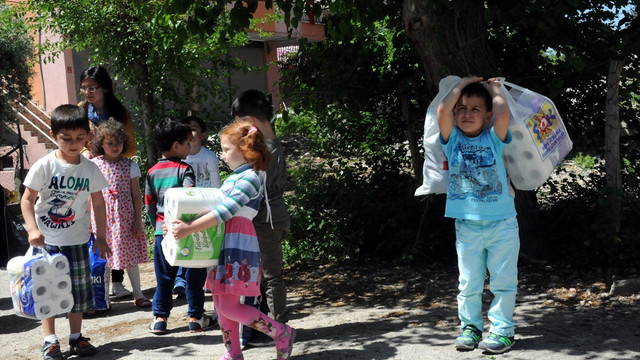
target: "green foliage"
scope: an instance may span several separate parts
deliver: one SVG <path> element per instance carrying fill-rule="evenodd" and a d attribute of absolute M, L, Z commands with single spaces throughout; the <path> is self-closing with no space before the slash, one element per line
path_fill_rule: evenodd
<path fill-rule="evenodd" d="M 337 131 L 327 131 L 316 115 L 308 113 L 291 116 L 291 120 L 279 130 L 308 134 L 307 144 L 310 155 L 296 164 L 290 164 L 289 184 L 286 199 L 292 218 L 291 233 L 284 247 L 288 262 L 311 258 L 340 259 L 350 256 L 400 256 L 409 252 L 413 243 L 415 230 L 420 212 L 417 199 L 413 197 L 414 183 L 406 155 L 406 146 L 396 144 L 383 146 L 385 139 L 383 132 L 369 134 L 364 142 L 343 149 L 345 137 Z M 361 116 L 362 127 L 380 127 L 384 122 L 383 118 L 371 116 Z M 336 112 L 328 116 L 337 116 Z"/>
<path fill-rule="evenodd" d="M 0 3 L 0 27 L 2 30 L 0 33 L 0 134 L 5 133 L 4 128 L 7 124 L 16 122 L 16 115 L 9 105 L 14 101 L 21 102 L 30 98 L 31 87 L 29 81 L 32 71 L 32 66 L 31 59 L 33 55 L 33 48 L 26 29 L 21 22 L 16 19 L 16 15 L 13 8 Z"/>
<path fill-rule="evenodd" d="M 230 90 L 224 84 L 227 75 L 233 70 L 246 68 L 246 65 L 228 56 L 228 48 L 245 44 L 247 40 L 245 32 L 230 34 L 224 32 L 229 20 L 227 12 L 221 12 L 207 32 L 211 36 L 202 36 L 188 19 L 189 13 L 173 13 L 168 10 L 183 9 L 176 4 L 162 1 L 122 0 L 103 2 L 66 1 L 60 0 L 46 2 L 30 0 L 22 10 L 36 15 L 28 18 L 34 28 L 59 34 L 60 38 L 46 38 L 39 50 L 50 61 L 60 50 L 71 48 L 82 51 L 87 49 L 91 63 L 106 65 L 114 78 L 121 78 L 127 88 L 135 89 L 137 100 L 135 104 L 126 104 L 131 112 L 140 116 L 134 118 L 137 127 L 148 130 L 142 139 L 146 142 L 157 120 L 171 114 L 182 116 L 195 104 L 223 104 Z M 222 113 L 221 106 L 217 105 L 202 112 L 203 119 Z M 150 158 L 155 159 L 155 154 L 146 154 Z"/>
<path fill-rule="evenodd" d="M 583 169 L 592 169 L 595 167 L 596 159 L 593 157 L 587 154 L 586 155 L 579 151 L 578 155 L 575 156 L 574 161 L 576 165 Z"/>

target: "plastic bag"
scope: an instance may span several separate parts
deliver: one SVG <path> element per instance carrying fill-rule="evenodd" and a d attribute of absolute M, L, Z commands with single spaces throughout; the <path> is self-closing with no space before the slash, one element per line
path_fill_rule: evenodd
<path fill-rule="evenodd" d="M 56 315 L 68 313 L 74 304 L 71 279 L 69 273 L 69 263 L 66 257 L 61 254 L 50 255 L 42 248 L 42 254 L 33 254 L 33 248 L 28 248 L 26 255 L 12 258 L 7 265 L 7 269 L 10 279 L 10 288 L 13 305 L 16 314 L 30 319 L 45 319 Z"/>
<path fill-rule="evenodd" d="M 109 297 L 110 281 L 110 276 L 111 272 L 106 259 L 100 258 L 99 249 L 94 254 L 93 250 L 95 242 L 94 236 L 92 233 L 88 242 L 89 248 L 89 254 L 91 269 L 91 274 L 94 296 L 94 305 L 93 310 L 107 310 L 111 308 L 111 305 Z"/>
<path fill-rule="evenodd" d="M 425 195 L 433 193 L 438 194 L 447 192 L 448 177 L 449 175 L 448 166 L 448 162 L 439 140 L 440 132 L 437 117 L 437 108 L 442 101 L 461 79 L 457 76 L 448 76 L 439 82 L 439 92 L 429 105 L 425 118 L 423 142 L 425 153 L 425 157 L 423 165 L 423 183 L 415 192 L 415 196 Z"/>
<path fill-rule="evenodd" d="M 503 81 L 503 86 L 500 87 L 501 93 L 508 105 L 511 115 L 509 129 L 512 135 L 512 142 L 504 149 L 503 156 L 506 169 L 511 181 L 516 188 L 522 190 L 533 190 L 542 185 L 549 177 L 556 167 L 572 149 L 572 142 L 554 104 L 549 98 L 532 91 L 509 82 Z"/>

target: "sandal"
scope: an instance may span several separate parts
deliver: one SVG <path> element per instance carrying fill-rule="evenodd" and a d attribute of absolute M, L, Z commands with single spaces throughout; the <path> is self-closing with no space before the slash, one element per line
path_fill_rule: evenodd
<path fill-rule="evenodd" d="M 139 298 L 134 300 L 134 305 L 139 308 L 149 308 L 152 304 L 150 300 L 145 298 Z"/>
<path fill-rule="evenodd" d="M 277 356 L 277 360 L 286 360 L 290 358 L 295 340 L 296 335 L 296 331 L 288 325 L 284 324 L 284 329 L 278 337 L 274 339 L 276 344 Z"/>
<path fill-rule="evenodd" d="M 242 353 L 234 355 L 230 355 L 227 351 L 219 360 L 244 360 L 243 354 Z"/>

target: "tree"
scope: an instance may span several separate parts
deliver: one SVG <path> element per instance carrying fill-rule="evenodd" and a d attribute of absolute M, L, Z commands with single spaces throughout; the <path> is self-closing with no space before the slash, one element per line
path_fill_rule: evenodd
<path fill-rule="evenodd" d="M 21 22 L 17 21 L 13 9 L 4 4 L 0 4 L 0 23 L 3 30 L 0 36 L 0 134 L 5 133 L 7 124 L 16 123 L 17 121 L 15 112 L 12 109 L 12 103 L 17 102 L 22 102 L 30 98 L 31 87 L 29 83 L 29 79 L 32 73 L 31 62 L 33 54 L 33 48 L 26 29 Z"/>
<path fill-rule="evenodd" d="M 123 79 L 126 86 L 135 89 L 137 103 L 134 107 L 141 115 L 148 163 L 152 166 L 157 156 L 155 146 L 151 140 L 153 128 L 158 119 L 172 113 L 183 114 L 195 104 L 202 104 L 207 99 L 213 99 L 210 103 L 222 103 L 214 100 L 227 99 L 223 82 L 229 69 L 240 66 L 237 62 L 227 56 L 227 49 L 247 41 L 243 33 L 229 34 L 224 31 L 229 20 L 224 12 L 219 14 L 215 23 L 208 27 L 210 37 L 194 36 L 191 32 L 193 27 L 185 14 L 167 13 L 165 1 L 119 0 L 107 2 L 84 2 L 55 0 L 51 1 L 28 1 L 23 8 L 24 14 L 34 14 L 29 19 L 31 25 L 39 30 L 60 34 L 63 40 L 59 42 L 46 41 L 39 50 L 49 55 L 49 59 L 57 54 L 60 49 L 72 48 L 79 51 L 88 50 L 91 62 L 98 64 L 107 64 L 112 75 Z M 214 114 L 222 112 L 215 108 L 209 110 Z"/>

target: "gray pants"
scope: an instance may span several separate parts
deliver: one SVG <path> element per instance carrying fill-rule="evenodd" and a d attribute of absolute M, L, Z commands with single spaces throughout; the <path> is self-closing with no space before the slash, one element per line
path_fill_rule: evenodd
<path fill-rule="evenodd" d="M 254 224 L 258 239 L 260 248 L 262 272 L 262 282 L 261 284 L 265 291 L 263 301 L 266 301 L 269 311 L 271 317 L 280 322 L 286 322 L 286 288 L 282 277 L 283 259 L 282 242 L 286 237 L 289 231 L 289 227 L 276 227 L 272 229 L 270 223 L 257 225 Z"/>

